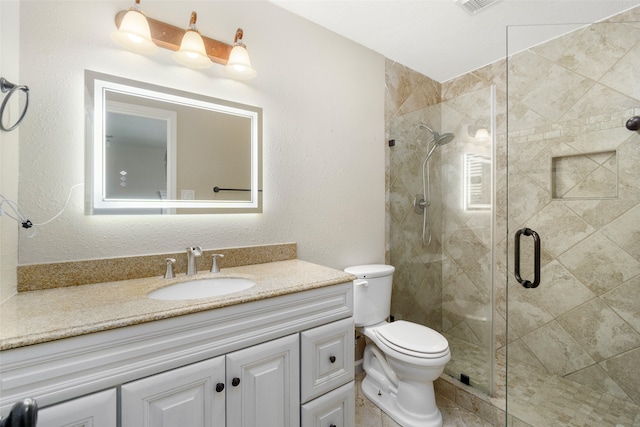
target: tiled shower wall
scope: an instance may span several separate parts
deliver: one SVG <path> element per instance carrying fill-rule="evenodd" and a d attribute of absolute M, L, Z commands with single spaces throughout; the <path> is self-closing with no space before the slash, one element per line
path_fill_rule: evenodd
<path fill-rule="evenodd" d="M 640 114 L 640 26 L 640 7 L 601 24 L 592 25 L 510 58 L 509 154 L 511 231 L 523 225 L 546 230 L 543 247 L 543 285 L 536 291 L 509 285 L 510 358 L 620 397 L 640 402 L 640 371 L 629 368 L 640 364 L 640 226 L 640 179 L 638 135 L 624 129 L 625 119 Z M 449 286 L 461 276 L 446 273 L 457 269 L 450 263 L 455 241 L 462 245 L 474 239 L 467 229 L 452 241 L 459 220 L 446 211 L 446 192 L 443 209 L 434 226 L 434 243 L 422 249 L 419 234 L 421 217 L 412 212 L 411 201 L 421 189 L 420 165 L 425 135 L 393 134 L 403 121 L 417 124 L 425 119 L 445 133 L 458 126 L 449 121 L 451 104 L 457 112 L 464 110 L 465 101 L 472 112 L 476 102 L 492 84 L 496 86 L 496 119 L 495 270 L 493 324 L 494 345 L 499 354 L 504 354 L 506 341 L 506 131 L 506 65 L 503 60 L 441 84 L 390 61 L 387 65 L 387 139 L 396 138 L 396 146 L 388 149 L 388 261 L 397 267 L 391 314 L 447 332 L 450 339 L 466 339 L 473 344 L 488 344 L 491 334 L 475 325 L 456 322 L 455 307 L 476 297 L 490 302 L 491 290 L 470 287 Z M 434 185 L 439 186 L 449 178 L 446 145 L 432 164 L 444 166 L 444 173 L 434 174 Z M 517 178 L 526 174 L 526 181 Z"/>
<path fill-rule="evenodd" d="M 394 140 L 394 145 L 387 150 L 388 167 L 387 192 L 390 198 L 387 211 L 388 237 L 390 252 L 389 262 L 396 267 L 391 312 L 398 319 L 403 319 L 426 325 L 442 331 L 442 306 L 441 233 L 441 200 L 439 179 L 432 182 L 434 205 L 430 208 L 433 215 L 433 242 L 425 248 L 421 242 L 422 216 L 413 210 L 413 200 L 422 190 L 421 170 L 430 136 L 427 130 L 419 129 L 421 121 L 436 129 L 441 125 L 438 105 L 440 101 L 441 85 L 433 80 L 397 63 L 386 61 L 386 100 L 385 111 L 387 140 Z M 439 156 L 437 152 L 434 156 L 434 165 Z"/>

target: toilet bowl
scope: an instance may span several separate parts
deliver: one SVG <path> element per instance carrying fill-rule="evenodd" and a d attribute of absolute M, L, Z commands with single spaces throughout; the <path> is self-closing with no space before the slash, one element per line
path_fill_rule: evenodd
<path fill-rule="evenodd" d="M 451 358 L 447 340 L 437 332 L 425 326 L 405 321 L 387 322 L 390 306 L 392 278 L 394 267 L 386 265 L 364 265 L 346 268 L 346 272 L 353 274 L 358 278 L 354 282 L 354 311 L 355 323 L 367 339 L 363 361 L 363 365 L 366 375 L 362 382 L 362 390 L 365 396 L 403 427 L 442 427 L 442 416 L 436 405 L 433 383 L 442 373 L 446 364 Z"/>

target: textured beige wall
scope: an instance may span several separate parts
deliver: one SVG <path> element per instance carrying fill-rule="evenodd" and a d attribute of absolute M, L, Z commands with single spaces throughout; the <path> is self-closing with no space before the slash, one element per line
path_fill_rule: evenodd
<path fill-rule="evenodd" d="M 65 214 L 38 230 L 36 236 L 20 238 L 19 265 L 176 252 L 196 243 L 208 249 L 297 241 L 300 259 L 341 269 L 349 265 L 384 262 L 384 66 L 384 57 L 265 1 L 198 1 L 199 29 L 205 35 L 228 41 L 240 24 L 244 29 L 244 40 L 259 75 L 253 80 L 244 83 L 225 78 L 222 67 L 215 65 L 204 71 L 177 66 L 167 49 L 150 58 L 124 51 L 110 40 L 116 12 L 130 7 L 129 1 L 28 1 L 21 4 L 20 60 L 23 80 L 32 86 L 33 96 L 31 121 L 23 126 L 20 141 L 20 196 L 24 209 L 37 220 L 47 220 L 59 210 L 72 185 L 84 182 L 84 69 L 88 69 L 262 107 L 264 111 L 263 213 L 239 215 L 84 216 L 84 195 L 80 188 L 74 190 Z M 154 18 L 180 26 L 179 17 L 190 12 L 181 0 L 143 3 L 144 12 Z"/>
<path fill-rule="evenodd" d="M 0 6 L 0 68 L 3 77 L 14 83 L 21 84 L 19 69 L 19 48 L 18 43 L 19 21 L 19 1 L 1 1 Z M 16 269 L 18 257 L 18 236 L 19 224 L 4 215 L 0 220 L 0 302 L 15 293 L 17 281 L 16 276 Z M 12 201 L 18 201 L 18 166 L 19 140 L 20 126 L 12 132 L 0 132 L 0 193 Z M 14 118 L 20 114 L 15 104 L 9 103 L 5 112 L 5 119 L 7 124 L 15 123 Z"/>

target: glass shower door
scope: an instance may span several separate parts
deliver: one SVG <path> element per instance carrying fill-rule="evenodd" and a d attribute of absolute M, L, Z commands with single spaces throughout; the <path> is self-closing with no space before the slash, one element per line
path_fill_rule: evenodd
<path fill-rule="evenodd" d="M 493 306 L 492 281 L 493 233 L 492 210 L 496 90 L 494 86 L 466 92 L 430 106 L 396 116 L 389 122 L 389 130 L 395 144 L 390 151 L 390 229 L 391 263 L 396 268 L 391 312 L 395 319 L 403 319 L 427 326 L 443 334 L 449 342 L 452 358 L 445 368 L 445 373 L 489 394 L 493 387 Z M 433 135 L 426 127 L 434 129 L 440 137 L 440 144 L 434 148 Z M 417 209 L 415 204 L 421 199 L 427 201 L 425 208 Z"/>
<path fill-rule="evenodd" d="M 608 21 L 577 28 L 560 37 L 508 56 L 507 159 L 506 179 L 496 194 L 507 194 L 507 234 L 497 246 L 504 248 L 507 283 L 500 292 L 506 301 L 507 325 L 507 425 L 554 426 L 640 426 L 640 227 L 640 132 L 626 128 L 628 120 L 640 115 L 640 25 L 637 10 Z M 508 43 L 511 47 L 520 37 L 543 27 L 509 27 Z"/>

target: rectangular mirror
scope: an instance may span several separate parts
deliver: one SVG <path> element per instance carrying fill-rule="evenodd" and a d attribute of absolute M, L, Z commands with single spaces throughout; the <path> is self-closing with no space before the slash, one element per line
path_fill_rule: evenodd
<path fill-rule="evenodd" d="M 87 121 L 86 210 L 88 214 L 161 214 L 204 213 L 245 213 L 262 211 L 261 181 L 262 125 L 262 109 L 206 96 L 153 85 L 90 71 L 85 71 Z"/>

